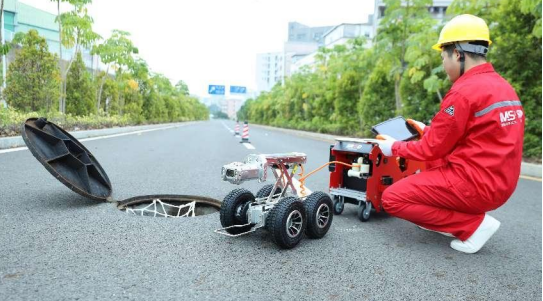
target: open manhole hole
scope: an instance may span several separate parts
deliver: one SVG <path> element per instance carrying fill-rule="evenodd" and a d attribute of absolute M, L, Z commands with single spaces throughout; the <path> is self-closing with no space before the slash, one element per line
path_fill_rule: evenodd
<path fill-rule="evenodd" d="M 219 211 L 221 206 L 221 202 L 211 198 L 187 195 L 149 195 L 145 196 L 139 196 L 127 199 L 119 202 L 118 208 L 129 214 L 142 216 L 163 217 L 191 217 L 204 215 L 214 213 Z"/>
<path fill-rule="evenodd" d="M 43 118 L 31 118 L 25 121 L 22 130 L 22 137 L 32 154 L 52 175 L 71 190 L 87 198 L 99 201 L 116 201 L 111 198 L 112 190 L 112 185 L 105 171 L 86 147 L 62 128 L 42 117 Z M 122 201 L 118 201 L 118 208 L 132 214 L 145 216 L 166 217 L 187 217 L 200 216 L 220 211 L 221 202 L 211 198 L 186 195 L 146 195 L 133 197 Z"/>

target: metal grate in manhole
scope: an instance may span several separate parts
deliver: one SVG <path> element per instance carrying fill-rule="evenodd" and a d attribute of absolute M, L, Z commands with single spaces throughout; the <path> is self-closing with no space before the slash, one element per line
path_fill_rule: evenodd
<path fill-rule="evenodd" d="M 143 216 L 162 217 L 191 217 L 204 215 L 214 213 L 219 211 L 221 207 L 221 202 L 214 199 L 205 197 L 188 195 L 147 195 L 129 198 L 118 203 L 118 208 L 128 214 Z"/>

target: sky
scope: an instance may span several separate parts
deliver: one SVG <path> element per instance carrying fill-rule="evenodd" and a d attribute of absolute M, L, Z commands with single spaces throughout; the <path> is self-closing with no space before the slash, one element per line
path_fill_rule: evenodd
<path fill-rule="evenodd" d="M 256 89 L 256 54 L 261 53 L 282 51 L 283 45 L 287 40 L 289 22 L 295 21 L 310 26 L 333 26 L 342 23 L 362 23 L 367 21 L 368 15 L 373 13 L 374 0 L 229 0 L 197 0 L 191 1 L 173 0 L 136 1 L 132 0 L 94 0 L 88 7 L 89 14 L 94 18 L 94 30 L 104 38 L 108 38 L 114 28 L 130 32 L 132 41 L 139 50 L 139 56 L 147 62 L 152 72 L 163 74 L 171 80 L 173 84 L 180 80 L 186 81 L 191 93 L 203 97 L 207 97 L 207 88 L 209 84 L 245 86 L 249 89 Z M 56 3 L 46 0 L 19 0 L 19 1 L 49 12 L 56 14 Z M 70 5 L 61 5 L 61 11 L 70 10 Z"/>

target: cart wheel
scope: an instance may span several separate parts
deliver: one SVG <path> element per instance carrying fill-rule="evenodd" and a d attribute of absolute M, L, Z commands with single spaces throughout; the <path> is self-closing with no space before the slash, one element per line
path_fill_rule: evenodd
<path fill-rule="evenodd" d="M 274 184 L 268 184 L 264 186 L 257 192 L 256 197 L 256 198 L 260 198 L 267 197 L 269 196 L 273 188 Z M 282 192 L 282 191 L 281 187 L 277 187 L 274 193 L 274 195 Z"/>
<path fill-rule="evenodd" d="M 365 222 L 369 221 L 371 212 L 372 206 L 371 202 L 365 202 L 361 204 L 363 205 L 359 205 L 358 210 L 358 214 L 357 214 L 360 221 Z"/>
<path fill-rule="evenodd" d="M 322 238 L 328 231 L 332 223 L 333 218 L 332 209 L 333 206 L 332 201 L 328 195 L 323 192 L 318 191 L 309 195 L 303 203 L 306 211 L 307 222 L 306 235 L 311 238 Z"/>
<path fill-rule="evenodd" d="M 337 197 L 334 197 L 333 206 L 334 214 L 336 215 L 341 215 L 344 209 L 344 204 L 345 203 L 341 202 L 340 198 L 336 196 Z"/>
<path fill-rule="evenodd" d="M 290 249 L 296 246 L 302 238 L 306 227 L 306 212 L 303 204 L 297 197 L 287 197 L 282 199 L 271 209 L 266 221 L 267 226 L 274 242 L 283 249 Z"/>
<path fill-rule="evenodd" d="M 249 191 L 240 187 L 231 191 L 225 198 L 222 203 L 220 211 L 220 219 L 222 227 L 229 227 L 235 225 L 243 225 L 248 223 L 247 215 L 247 211 L 250 203 L 255 201 L 254 195 Z M 231 234 L 238 234 L 250 230 L 251 226 L 249 226 L 226 229 L 227 232 Z"/>

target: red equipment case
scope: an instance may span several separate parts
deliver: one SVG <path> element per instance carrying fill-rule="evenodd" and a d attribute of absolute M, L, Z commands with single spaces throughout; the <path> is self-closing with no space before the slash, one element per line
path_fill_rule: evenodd
<path fill-rule="evenodd" d="M 369 220 L 372 209 L 377 213 L 383 211 L 381 198 L 382 194 L 387 187 L 400 180 L 410 175 L 423 171 L 425 167 L 425 163 L 401 158 L 384 156 L 375 139 L 339 138 L 334 145 L 330 145 L 330 161 L 338 161 L 351 165 L 362 162 L 361 171 L 356 171 L 345 165 L 333 163 L 329 167 L 330 175 L 329 188 L 333 201 L 334 214 L 342 214 L 345 202 L 358 205 L 358 218 L 364 222 Z"/>

